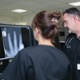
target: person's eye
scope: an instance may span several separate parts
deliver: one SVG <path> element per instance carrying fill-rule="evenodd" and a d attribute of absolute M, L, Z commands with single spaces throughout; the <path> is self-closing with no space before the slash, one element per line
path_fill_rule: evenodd
<path fill-rule="evenodd" d="M 64 25 L 66 22 L 67 21 L 64 21 Z"/>

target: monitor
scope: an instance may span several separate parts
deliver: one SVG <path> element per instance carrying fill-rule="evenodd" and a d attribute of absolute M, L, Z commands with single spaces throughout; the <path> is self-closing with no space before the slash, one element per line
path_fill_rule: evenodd
<path fill-rule="evenodd" d="M 26 25 L 27 26 L 16 25 L 12 25 L 2 24 L 4 25 L 0 25 L 0 46 L 1 44 L 0 48 L 1 52 L 0 50 L 0 58 L 6 58 L 10 57 L 10 58 L 15 56 L 18 52 L 19 51 L 24 48 L 27 47 L 36 45 L 32 30 L 30 26 Z"/>

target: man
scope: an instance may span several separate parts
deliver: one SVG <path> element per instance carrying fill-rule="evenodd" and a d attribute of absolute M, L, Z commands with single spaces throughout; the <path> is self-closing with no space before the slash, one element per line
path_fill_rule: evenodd
<path fill-rule="evenodd" d="M 63 50 L 67 55 L 71 63 L 72 67 L 72 77 L 73 79 L 71 80 L 80 80 L 80 11 L 76 8 L 70 8 L 66 10 L 63 15 L 64 25 L 64 27 L 69 29 L 71 32 L 67 37 L 65 43 Z"/>

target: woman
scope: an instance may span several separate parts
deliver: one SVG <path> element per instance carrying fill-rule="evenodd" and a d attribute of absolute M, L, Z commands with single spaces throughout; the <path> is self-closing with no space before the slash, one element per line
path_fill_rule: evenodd
<path fill-rule="evenodd" d="M 46 11 L 42 11 L 35 15 L 35 16 L 32 22 L 32 26 L 34 34 L 35 39 L 38 41 L 38 45 L 37 46 L 29 47 L 20 51 L 17 55 L 9 65 L 3 73 L 3 75 L 1 77 L 2 79 L 7 80 L 65 80 L 67 78 L 69 71 L 69 67 L 70 65 L 68 60 L 64 53 L 60 51 L 60 50 L 56 48 L 54 44 L 53 43 L 52 44 L 53 40 L 57 34 L 57 25 L 59 18 L 60 20 L 60 15 L 59 15 L 56 13 L 50 13 Z"/>

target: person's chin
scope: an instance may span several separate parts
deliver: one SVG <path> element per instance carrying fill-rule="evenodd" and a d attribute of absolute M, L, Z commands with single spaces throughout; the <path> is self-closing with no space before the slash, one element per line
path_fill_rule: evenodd
<path fill-rule="evenodd" d="M 68 32 L 71 33 L 71 31 L 72 30 L 68 29 Z"/>

